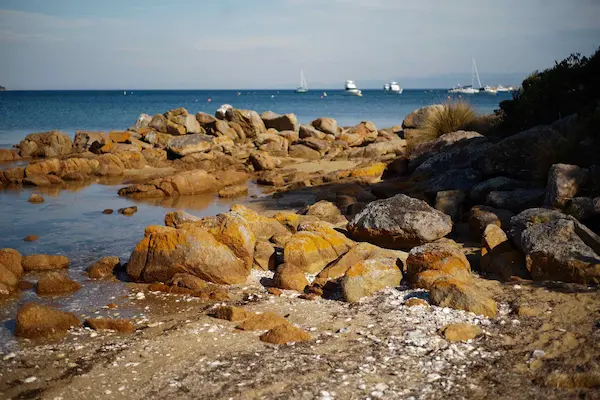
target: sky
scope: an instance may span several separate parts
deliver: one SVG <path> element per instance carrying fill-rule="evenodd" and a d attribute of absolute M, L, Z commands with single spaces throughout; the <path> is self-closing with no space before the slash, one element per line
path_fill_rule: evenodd
<path fill-rule="evenodd" d="M 375 87 L 385 81 L 398 80 L 403 87 L 447 87 L 471 81 L 471 58 L 475 57 L 483 82 L 516 84 L 532 71 L 546 68 L 575 51 L 589 56 L 600 44 L 600 0 L 228 0 L 101 0 L 0 0 L 0 84 L 11 89 L 229 89 L 292 88 L 299 85 L 300 70 L 304 70 L 310 88 L 342 88 L 345 79 L 355 79 L 360 87 Z"/>

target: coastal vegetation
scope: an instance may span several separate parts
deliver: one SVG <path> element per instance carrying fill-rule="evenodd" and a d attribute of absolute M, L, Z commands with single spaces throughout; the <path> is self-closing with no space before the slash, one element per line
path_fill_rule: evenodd
<path fill-rule="evenodd" d="M 471 104 L 463 100 L 453 100 L 445 103 L 437 112 L 433 112 L 428 115 L 424 123 L 423 131 L 423 141 L 427 141 L 434 140 L 447 133 L 455 132 L 461 130 L 468 130 L 471 125 L 475 122 L 477 115 Z"/>

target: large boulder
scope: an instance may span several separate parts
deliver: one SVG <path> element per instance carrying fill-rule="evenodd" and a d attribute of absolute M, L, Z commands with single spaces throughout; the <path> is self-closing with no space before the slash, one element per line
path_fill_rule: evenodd
<path fill-rule="evenodd" d="M 57 157 L 69 154 L 73 149 L 73 144 L 71 138 L 65 134 L 59 131 L 49 131 L 51 132 L 36 133 L 28 135 L 19 145 L 20 153 L 22 157 Z"/>
<path fill-rule="evenodd" d="M 69 265 L 69 259 L 65 256 L 59 255 L 55 255 L 37 254 L 22 257 L 22 264 L 23 270 L 27 272 L 34 271 L 43 271 L 67 268 Z"/>
<path fill-rule="evenodd" d="M 432 198 L 436 196 L 439 191 L 459 190 L 465 192 L 470 191 L 481 179 L 481 173 L 474 169 L 468 168 L 466 169 L 452 169 L 442 172 L 428 180 L 420 183 L 418 185 L 425 194 Z"/>
<path fill-rule="evenodd" d="M 295 114 L 288 114 L 280 115 L 275 113 L 271 111 L 265 111 L 261 116 L 265 126 L 268 129 L 272 128 L 278 131 L 298 131 L 299 125 Z"/>
<path fill-rule="evenodd" d="M 493 191 L 488 194 L 486 200 L 486 204 L 495 208 L 508 210 L 515 212 L 519 212 L 529 208 L 537 207 L 542 205 L 546 191 L 543 189 L 517 189 L 510 191 Z"/>
<path fill-rule="evenodd" d="M 593 198 L 589 197 L 577 197 L 568 201 L 565 206 L 564 211 L 568 214 L 574 217 L 579 220 L 587 220 L 591 218 L 596 218 L 600 217 L 600 197 Z"/>
<path fill-rule="evenodd" d="M 514 239 L 525 254 L 526 265 L 534 280 L 554 280 L 587 284 L 600 284 L 600 237 L 572 217 L 559 212 L 540 209 L 530 209 L 514 217 L 512 234 Z"/>
<path fill-rule="evenodd" d="M 48 295 L 58 295 L 70 293 L 80 290 L 82 286 L 77 282 L 71 279 L 68 275 L 58 272 L 49 272 L 41 276 L 36 286 L 36 293 L 41 296 Z"/>
<path fill-rule="evenodd" d="M 440 211 L 451 217 L 453 221 L 459 220 L 462 212 L 462 205 L 466 198 L 466 193 L 462 191 L 458 190 L 450 190 L 448 191 L 441 191 L 436 194 L 435 203 L 435 208 Z"/>
<path fill-rule="evenodd" d="M 0 265 L 3 265 L 19 279 L 23 273 L 22 260 L 22 256 L 17 250 L 9 248 L 0 249 Z"/>
<path fill-rule="evenodd" d="M 472 236 L 478 240 L 480 239 L 488 225 L 493 224 L 505 230 L 510 229 L 511 225 L 510 219 L 515 215 L 511 211 L 498 209 L 486 206 L 474 206 L 471 210 L 469 216 L 469 229 Z"/>
<path fill-rule="evenodd" d="M 503 175 L 509 177 L 531 181 L 545 181 L 550 167 L 557 162 L 557 154 L 561 153 L 566 144 L 566 139 L 556 130 L 550 126 L 538 126 L 506 138 L 492 145 L 483 152 L 482 156 L 477 161 L 477 168 L 487 176 L 494 176 Z"/>
<path fill-rule="evenodd" d="M 100 146 L 103 146 L 110 142 L 110 137 L 104 132 L 93 132 L 89 131 L 78 130 L 75 135 L 73 143 L 73 150 L 80 153 L 88 150 L 93 143 L 97 141 Z"/>
<path fill-rule="evenodd" d="M 292 290 L 303 292 L 305 288 L 309 283 L 303 270 L 292 264 L 284 263 L 277 268 L 273 278 L 274 286 L 281 289 Z"/>
<path fill-rule="evenodd" d="M 528 273 L 525 268 L 525 264 L 524 255 L 519 251 L 514 249 L 505 233 L 498 225 L 490 224 L 485 228 L 482 239 L 481 256 L 480 266 L 483 272 L 492 274 L 507 282 L 513 276 L 518 276 L 524 278 L 529 278 Z"/>
<path fill-rule="evenodd" d="M 375 141 L 378 135 L 376 127 L 371 121 L 364 121 L 359 124 L 345 131 L 340 135 L 340 139 L 347 142 L 350 147 L 358 146 Z"/>
<path fill-rule="evenodd" d="M 62 311 L 35 303 L 30 302 L 22 305 L 17 312 L 15 336 L 32 339 L 44 338 L 45 339 L 55 339 L 66 335 L 70 328 L 81 326 L 81 322 L 74 314 Z"/>
<path fill-rule="evenodd" d="M 398 248 L 408 248 L 436 240 L 450 233 L 452 229 L 452 222 L 450 217 L 431 207 L 426 202 L 401 194 L 390 198 L 371 202 L 348 223 L 348 230 L 353 237 L 362 241 L 368 241 L 385 247 Z"/>
<path fill-rule="evenodd" d="M 189 224 L 178 229 L 159 226 L 146 227 L 145 236 L 136 246 L 127 265 L 127 273 L 135 281 L 154 282 L 158 281 L 163 282 L 170 280 L 176 273 L 189 273 L 209 282 L 221 284 L 239 284 L 245 282 L 250 270 L 246 263 L 241 259 L 226 245 L 218 241 L 211 233 L 200 227 Z"/>
<path fill-rule="evenodd" d="M 477 204 L 481 204 L 485 202 L 489 193 L 497 191 L 509 191 L 517 189 L 524 189 L 532 187 L 532 183 L 516 179 L 504 177 L 500 176 L 501 177 L 494 177 L 473 186 L 469 195 L 470 199 Z"/>
<path fill-rule="evenodd" d="M 18 151 L 13 149 L 0 149 L 0 162 L 5 162 L 16 161 L 20 159 L 21 158 L 19 155 Z"/>
<path fill-rule="evenodd" d="M 456 243 L 449 241 L 450 242 L 430 243 L 411 249 L 406 262 L 406 269 L 407 279 L 416 286 L 427 288 L 428 281 L 427 276 L 440 275 L 446 275 L 461 280 L 466 281 L 471 278 L 471 269 L 470 264 L 462 250 Z M 434 270 L 436 274 L 426 273 Z"/>
<path fill-rule="evenodd" d="M 316 120 L 312 121 L 311 125 L 320 131 L 331 135 L 338 136 L 338 125 L 336 120 L 332 118 L 325 118 L 317 118 Z"/>
<path fill-rule="evenodd" d="M 576 165 L 562 164 L 554 164 L 550 169 L 548 176 L 547 188 L 546 191 L 545 204 L 557 208 L 561 208 L 565 205 L 567 201 L 575 197 L 579 190 L 580 186 L 586 183 L 589 174 L 587 169 L 581 168 Z"/>
<path fill-rule="evenodd" d="M 273 236 L 289 236 L 292 234 L 279 222 L 276 219 L 264 216 L 242 205 L 237 204 L 232 206 L 231 212 L 243 217 L 249 225 L 257 240 L 269 241 Z"/>
<path fill-rule="evenodd" d="M 347 220 L 342 214 L 339 208 L 334 203 L 324 200 L 322 200 L 308 207 L 300 213 L 310 216 L 313 216 L 321 220 L 334 224 L 345 222 L 347 222 Z"/>
<path fill-rule="evenodd" d="M 267 133 L 258 135 L 254 142 L 258 149 L 266 152 L 274 156 L 286 156 L 288 153 L 288 140 L 284 137 L 278 134 L 271 133 Z"/>
<path fill-rule="evenodd" d="M 227 121 L 234 122 L 240 125 L 244 132 L 246 137 L 253 139 L 257 137 L 259 134 L 266 133 L 266 128 L 264 123 L 260 116 L 255 111 L 249 110 L 245 110 L 230 108 L 225 111 L 225 118 Z"/>
<path fill-rule="evenodd" d="M 319 130 L 315 129 L 313 126 L 307 125 L 301 125 L 299 129 L 298 136 L 297 138 L 296 136 L 296 141 L 300 138 L 304 139 L 309 138 L 313 138 L 322 140 L 326 139 L 326 138 L 328 134 Z"/>
<path fill-rule="evenodd" d="M 261 151 L 253 151 L 250 155 L 249 159 L 255 171 L 265 171 L 274 169 L 280 166 L 281 162 L 277 158 L 271 157 L 268 153 Z"/>
<path fill-rule="evenodd" d="M 188 135 L 172 137 L 168 145 L 168 149 L 179 156 L 183 156 L 194 153 L 203 152 L 210 150 L 213 144 L 213 136 L 202 134 L 188 134 Z"/>
<path fill-rule="evenodd" d="M 402 123 L 402 129 L 418 129 L 423 128 L 426 121 L 432 113 L 436 113 L 443 109 L 444 106 L 440 104 L 434 105 L 422 107 L 412 112 L 405 117 Z"/>
<path fill-rule="evenodd" d="M 483 290 L 470 283 L 450 278 L 451 279 L 440 279 L 434 283 L 430 290 L 429 296 L 431 304 L 442 307 L 447 307 L 462 310 L 489 317 L 495 317 L 497 313 L 497 306 L 496 302 L 485 294 Z"/>
<path fill-rule="evenodd" d="M 293 265 L 305 272 L 314 274 L 319 272 L 331 262 L 347 252 L 354 244 L 344 235 L 334 229 L 332 225 L 325 222 L 309 222 L 298 225 L 298 231 L 285 244 L 283 255 L 285 263 Z"/>
<path fill-rule="evenodd" d="M 295 158 L 299 158 L 309 160 L 318 160 L 322 157 L 320 152 L 309 147 L 303 144 L 289 145 L 289 156 Z"/>
<path fill-rule="evenodd" d="M 355 302 L 364 297 L 368 297 L 378 291 L 388 287 L 398 287 L 402 279 L 402 272 L 397 266 L 395 258 L 375 258 L 364 261 L 358 263 L 349 268 L 341 282 L 342 291 L 345 299 L 349 302 Z"/>
<path fill-rule="evenodd" d="M 215 176 L 203 170 L 194 170 L 190 171 L 186 171 L 162 178 L 158 178 L 144 184 L 136 184 L 121 188 L 118 192 L 119 196 L 127 196 L 135 198 L 140 198 L 163 197 L 195 194 L 211 192 L 218 190 L 224 186 L 219 182 Z"/>

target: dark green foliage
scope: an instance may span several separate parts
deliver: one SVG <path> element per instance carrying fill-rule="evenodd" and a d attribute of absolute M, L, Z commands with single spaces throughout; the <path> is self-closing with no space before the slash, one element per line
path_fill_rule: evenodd
<path fill-rule="evenodd" d="M 598 107 L 600 98 L 600 49 L 590 57 L 583 57 L 579 54 L 573 54 L 561 62 L 557 62 L 553 67 L 541 72 L 535 72 L 524 80 L 521 89 L 514 95 L 512 100 L 507 100 L 500 103 L 500 112 L 504 119 L 502 129 L 504 134 L 513 134 L 541 124 L 550 124 L 563 117 L 576 113 L 582 116 L 590 115 Z"/>

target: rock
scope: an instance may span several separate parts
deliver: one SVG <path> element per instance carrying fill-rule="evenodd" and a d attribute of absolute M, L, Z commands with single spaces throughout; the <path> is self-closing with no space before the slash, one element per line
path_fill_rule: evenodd
<path fill-rule="evenodd" d="M 160 114 L 156 114 L 158 115 L 153 116 L 148 126 L 150 128 L 158 132 L 165 133 L 167 133 L 167 119 L 164 115 Z"/>
<path fill-rule="evenodd" d="M 135 184 L 122 188 L 118 191 L 119 196 L 127 196 L 137 198 L 166 197 L 204 193 L 219 190 L 222 186 L 214 175 L 202 170 L 194 170 L 179 172 L 170 176 L 155 179 L 145 184 Z"/>
<path fill-rule="evenodd" d="M 346 141 L 350 147 L 360 146 L 366 143 L 370 143 L 374 141 L 377 137 L 377 130 L 375 126 L 372 122 L 368 121 L 364 121 L 359 124 L 343 132 L 339 137 L 342 140 Z"/>
<path fill-rule="evenodd" d="M 281 135 L 272 133 L 266 133 L 258 135 L 254 142 L 258 149 L 267 153 L 271 155 L 280 157 L 287 156 L 288 152 L 288 140 Z"/>
<path fill-rule="evenodd" d="M 18 151 L 11 149 L 0 149 L 0 162 L 7 162 L 20 160 L 21 158 L 18 153 Z"/>
<path fill-rule="evenodd" d="M 118 156 L 114 154 L 103 154 L 97 157 L 99 164 L 98 170 L 96 171 L 97 175 L 102 176 L 119 176 L 123 175 L 123 171 L 125 167 L 122 160 Z"/>
<path fill-rule="evenodd" d="M 360 262 L 350 267 L 342 279 L 341 284 L 343 294 L 346 301 L 351 302 L 359 301 L 362 297 L 367 297 L 387 287 L 398 287 L 402 278 L 402 273 L 396 264 L 396 258 L 375 258 Z"/>
<path fill-rule="evenodd" d="M 452 221 L 456 221 L 459 220 L 461 213 L 461 208 L 462 204 L 466 199 L 466 193 L 462 191 L 458 190 L 451 190 L 449 191 L 442 191 L 437 193 L 435 201 L 435 209 L 440 211 L 451 217 Z"/>
<path fill-rule="evenodd" d="M 54 185 L 60 185 L 64 184 L 61 178 L 54 175 L 49 175 L 43 176 L 33 176 L 24 178 L 22 182 L 24 186 L 25 185 L 43 187 L 48 187 Z"/>
<path fill-rule="evenodd" d="M 354 244 L 342 234 L 333 229 L 331 225 L 324 222 L 318 223 L 311 223 L 306 226 L 300 225 L 297 232 L 285 243 L 284 250 L 284 261 L 285 263 L 294 265 L 304 272 L 313 273 L 318 273 L 329 263 L 347 252 Z"/>
<path fill-rule="evenodd" d="M 137 118 L 134 128 L 138 130 L 143 128 L 147 128 L 151 122 L 152 118 L 150 115 L 143 113 Z"/>
<path fill-rule="evenodd" d="M 502 210 L 491 207 L 483 206 L 474 206 L 471 210 L 469 216 L 469 229 L 473 237 L 479 240 L 487 226 L 487 225 L 492 224 L 496 225 L 506 230 L 510 229 L 510 220 L 515 214 L 507 210 Z"/>
<path fill-rule="evenodd" d="M 132 137 L 130 133 L 126 131 L 110 131 L 109 134 L 109 139 L 114 142 L 117 143 L 127 143 Z"/>
<path fill-rule="evenodd" d="M 215 313 L 214 314 L 215 318 L 226 320 L 234 322 L 242 321 L 254 315 L 255 314 L 244 309 L 244 308 L 232 306 L 222 306 L 215 309 Z"/>
<path fill-rule="evenodd" d="M 205 152 L 211 149 L 213 142 L 213 137 L 205 134 L 191 134 L 187 135 L 174 137 L 169 141 L 168 149 L 174 153 L 180 156 L 201 152 Z"/>
<path fill-rule="evenodd" d="M 208 289 L 211 285 L 205 281 L 198 277 L 194 275 L 186 273 L 177 273 L 169 280 L 168 285 L 175 287 L 187 288 L 195 292 L 199 292 Z"/>
<path fill-rule="evenodd" d="M 201 218 L 188 213 L 184 211 L 178 211 L 174 212 L 168 212 L 165 216 L 165 225 L 170 227 L 177 228 L 189 223 L 193 223 L 201 220 Z"/>
<path fill-rule="evenodd" d="M 452 229 L 451 218 L 439 211 L 432 208 L 423 201 L 406 196 L 402 193 L 390 198 L 371 202 L 348 223 L 348 232 L 355 238 L 362 241 L 368 241 L 385 247 L 396 248 L 406 248 L 436 240 L 450 233 Z"/>
<path fill-rule="evenodd" d="M 166 161 L 167 159 L 167 153 L 165 150 L 156 148 L 147 148 L 142 150 L 142 155 L 146 160 L 151 161 Z"/>
<path fill-rule="evenodd" d="M 306 286 L 310 285 L 309 284 L 304 272 L 293 264 L 281 264 L 277 269 L 273 278 L 275 287 L 282 289 L 293 290 L 303 292 Z"/>
<path fill-rule="evenodd" d="M 79 320 L 74 314 L 62 311 L 35 303 L 30 302 L 22 305 L 17 312 L 15 336 L 33 339 L 45 338 L 54 339 L 65 336 L 70 328 L 82 326 Z"/>
<path fill-rule="evenodd" d="M 40 195 L 36 194 L 32 194 L 29 198 L 28 201 L 33 204 L 39 204 L 44 202 L 46 200 Z"/>
<path fill-rule="evenodd" d="M 334 203 L 324 200 L 322 200 L 308 207 L 303 214 L 315 217 L 319 219 L 333 224 L 337 224 L 347 222 L 347 220 L 342 214 L 338 207 Z"/>
<path fill-rule="evenodd" d="M 311 125 L 318 130 L 327 134 L 334 135 L 336 138 L 339 134 L 338 129 L 338 125 L 336 120 L 331 118 L 324 118 L 322 117 L 312 121 Z"/>
<path fill-rule="evenodd" d="M 70 137 L 59 131 L 49 131 L 51 132 L 36 133 L 28 135 L 26 137 L 19 145 L 20 153 L 21 157 L 43 157 L 47 158 L 56 157 L 69 154 L 73 148 L 73 144 Z"/>
<path fill-rule="evenodd" d="M 152 131 L 145 133 L 143 137 L 144 141 L 150 144 L 157 146 L 161 148 L 166 148 L 174 137 L 166 133 L 159 132 Z"/>
<path fill-rule="evenodd" d="M 256 138 L 259 134 L 266 133 L 266 128 L 264 123 L 260 116 L 255 111 L 249 110 L 245 110 L 230 108 L 225 111 L 225 119 L 230 122 L 235 122 L 241 126 L 246 137 L 252 139 Z"/>
<path fill-rule="evenodd" d="M 409 163 L 409 169 L 419 176 L 430 177 L 443 173 L 449 170 L 473 169 L 484 152 L 492 145 L 487 138 L 480 137 L 476 137 L 447 144 L 443 137 L 439 137 L 440 142 L 425 143 L 424 146 L 434 148 L 441 144 L 441 150 L 432 151 L 424 151 L 422 155 L 411 159 Z M 411 140 L 407 138 L 409 144 Z"/>
<path fill-rule="evenodd" d="M 526 257 L 526 265 L 534 280 L 552 280 L 588 284 L 595 284 L 600 283 L 600 238 L 573 218 L 563 214 L 565 218 L 553 216 L 545 219 L 543 214 L 534 214 L 531 223 L 520 235 L 520 245 Z M 520 229 L 514 225 L 519 224 L 519 219 L 524 219 L 522 213 L 513 218 L 513 233 Z"/>
<path fill-rule="evenodd" d="M 276 269 L 276 254 L 274 246 L 270 243 L 265 241 L 257 241 L 255 246 L 254 257 L 254 261 L 253 268 L 266 271 Z"/>
<path fill-rule="evenodd" d="M 476 167 L 483 172 L 485 176 L 496 176 L 501 175 L 519 179 L 545 181 L 550 167 L 557 162 L 557 157 L 567 144 L 565 138 L 556 130 L 549 126 L 538 126 L 508 137 L 494 144 L 485 150 L 476 163 Z"/>
<path fill-rule="evenodd" d="M 287 229 L 291 232 L 296 232 L 299 225 L 304 222 L 317 222 L 321 219 L 315 216 L 302 215 L 289 211 L 283 211 L 277 213 L 272 216 L 279 222 Z M 300 213 L 304 213 L 309 209 L 306 207 L 298 211 Z"/>
<path fill-rule="evenodd" d="M 22 180 L 25 176 L 25 168 L 23 167 L 15 167 L 13 168 L 6 169 L 3 171 L 1 171 L 7 181 L 12 182 L 18 181 Z"/>
<path fill-rule="evenodd" d="M 283 344 L 299 342 L 308 341 L 312 339 L 311 335 L 306 331 L 296 327 L 289 324 L 285 324 L 276 327 L 261 335 L 260 340 L 267 343 L 276 344 Z"/>
<path fill-rule="evenodd" d="M 88 276 L 92 279 L 100 279 L 113 278 L 116 270 L 120 267 L 120 258 L 113 256 L 107 256 L 102 258 L 87 269 Z"/>
<path fill-rule="evenodd" d="M 546 191 L 543 189 L 516 189 L 511 191 L 494 191 L 489 193 L 486 200 L 486 204 L 495 208 L 504 209 L 515 212 L 519 212 L 529 208 L 539 207 L 543 202 Z"/>
<path fill-rule="evenodd" d="M 22 265 L 23 269 L 27 272 L 34 271 L 41 271 L 68 268 L 69 264 L 69 260 L 67 257 L 60 255 L 52 255 L 39 254 L 35 255 L 26 256 L 22 257 Z"/>
<path fill-rule="evenodd" d="M 492 318 L 496 316 L 497 312 L 497 306 L 495 301 L 484 294 L 478 289 L 474 285 L 453 279 L 440 279 L 434 283 L 430 290 L 430 300 L 433 305 L 452 308 L 472 312 L 478 315 L 483 315 Z"/>
<path fill-rule="evenodd" d="M 236 328 L 237 329 L 248 331 L 263 330 L 269 330 L 281 325 L 286 325 L 290 323 L 282 316 L 278 314 L 271 312 L 266 312 L 261 314 L 253 314 L 249 315 L 247 319 L 243 320 Z"/>
<path fill-rule="evenodd" d="M 299 141 L 298 144 L 307 146 L 308 147 L 319 152 L 322 156 L 323 155 L 330 149 L 331 145 L 329 141 L 313 138 L 307 138 Z"/>
<path fill-rule="evenodd" d="M 456 279 L 467 281 L 471 279 L 471 269 L 470 264 L 460 247 L 456 243 L 450 242 L 430 243 L 411 249 L 406 262 L 406 277 L 414 286 L 428 289 L 428 287 L 423 287 L 423 283 L 428 279 L 419 280 L 419 275 L 427 271 L 436 271 L 443 275 L 447 275 Z"/>
<path fill-rule="evenodd" d="M 228 187 L 222 189 L 218 192 L 218 196 L 221 198 L 231 198 L 245 196 L 248 194 L 248 186 L 246 185 L 236 185 Z"/>
<path fill-rule="evenodd" d="M 265 111 L 261 116 L 265 126 L 268 129 L 274 129 L 278 131 L 298 131 L 299 125 L 295 114 L 289 114 L 281 115 L 274 113 L 270 111 Z"/>
<path fill-rule="evenodd" d="M 86 326 L 88 326 L 92 329 L 97 331 L 100 330 L 109 330 L 118 332 L 123 333 L 132 333 L 136 330 L 134 325 L 132 321 L 128 319 L 122 319 L 100 318 L 89 318 L 84 321 Z"/>
<path fill-rule="evenodd" d="M 404 302 L 404 305 L 408 307 L 416 307 L 418 306 L 429 307 L 429 303 L 423 299 L 417 298 L 410 298 Z"/>
<path fill-rule="evenodd" d="M 381 178 L 386 168 L 386 164 L 380 162 L 372 164 L 358 167 L 353 169 L 350 174 L 350 177 L 357 179 L 362 182 L 371 183 L 378 182 Z"/>
<path fill-rule="evenodd" d="M 57 295 L 75 292 L 81 289 L 81 285 L 65 274 L 57 272 L 50 272 L 43 275 L 39 280 L 36 287 L 36 293 L 41 296 L 46 295 Z"/>
<path fill-rule="evenodd" d="M 254 250 L 256 243 L 256 238 L 249 224 L 243 217 L 236 213 L 232 212 L 220 214 L 216 216 L 203 218 L 199 221 L 194 223 L 193 226 L 200 227 L 210 233 L 219 242 L 226 245 L 234 254 L 238 258 L 244 261 L 248 273 L 251 270 L 254 257 Z"/>
<path fill-rule="evenodd" d="M 305 145 L 301 144 L 289 145 L 289 156 L 293 158 L 299 158 L 309 160 L 318 160 L 321 158 L 321 154 L 317 151 Z"/>
<path fill-rule="evenodd" d="M 490 224 L 485 229 L 482 240 L 481 257 L 481 268 L 484 272 L 493 274 L 501 278 L 502 280 L 507 281 L 513 276 L 519 276 L 523 278 L 529 278 L 527 270 L 525 268 L 525 260 L 523 254 L 513 248 L 505 232 L 498 226 L 494 224 Z"/>
<path fill-rule="evenodd" d="M 588 178 L 588 170 L 579 167 L 575 165 L 563 164 L 554 164 L 550 169 L 548 176 L 547 188 L 546 191 L 545 204 L 557 208 L 561 208 L 565 205 L 567 201 L 573 198 L 577 195 L 579 188 L 587 182 Z"/>
<path fill-rule="evenodd" d="M 102 212 L 103 214 L 108 215 L 113 214 L 114 210 L 110 209 L 104 209 Z"/>
<path fill-rule="evenodd" d="M 349 268 L 366 260 L 378 258 L 394 258 L 396 265 L 404 265 L 408 257 L 407 253 L 397 250 L 384 249 L 365 242 L 358 244 L 337 260 L 329 265 L 320 272 L 315 279 L 314 283 L 324 286 L 329 281 L 335 280 L 344 276 Z"/>
<path fill-rule="evenodd" d="M 17 287 L 18 283 L 18 277 L 10 270 L 4 265 L 0 263 L 0 284 L 4 289 L 10 292 L 14 292 Z"/>
<path fill-rule="evenodd" d="M 451 342 L 461 341 L 465 341 L 473 339 L 482 333 L 481 328 L 475 325 L 463 323 L 456 323 L 447 325 L 441 329 L 441 333 L 443 337 L 447 340 Z"/>
<path fill-rule="evenodd" d="M 485 141 L 484 136 L 476 132 L 459 130 L 455 132 L 447 133 L 440 136 L 434 140 L 418 144 L 411 149 L 410 156 L 412 169 L 414 169 L 428 159 L 435 156 L 436 154 L 445 153 L 454 156 L 454 152 L 460 148 L 473 146 L 475 143 L 479 144 Z"/>
<path fill-rule="evenodd" d="M 22 277 L 23 272 L 22 261 L 22 256 L 17 250 L 9 248 L 0 249 L 0 265 L 2 265 L 18 278 Z"/>
<path fill-rule="evenodd" d="M 120 214 L 126 216 L 131 216 L 135 214 L 138 210 L 137 206 L 130 206 L 128 207 L 119 209 L 118 212 Z"/>
<path fill-rule="evenodd" d="M 316 129 L 309 125 L 301 125 L 299 129 L 298 136 L 292 141 L 296 141 L 300 138 L 303 139 L 312 138 L 322 140 L 326 139 L 327 135 L 326 133 Z"/>
<path fill-rule="evenodd" d="M 215 237 L 205 230 L 199 227 L 191 225 L 185 225 L 178 229 L 159 226 L 146 227 L 145 236 L 136 246 L 127 265 L 127 273 L 134 281 L 156 282 L 167 281 L 175 274 L 179 272 L 186 272 L 194 275 L 206 281 L 221 284 L 237 284 L 245 282 L 249 272 L 249 268 L 243 260 L 237 257 L 231 249 L 218 241 Z"/>
<path fill-rule="evenodd" d="M 402 129 L 418 129 L 423 128 L 426 121 L 432 113 L 436 113 L 443 109 L 444 106 L 440 104 L 434 105 L 422 107 L 412 112 L 406 116 L 402 123 Z"/>
<path fill-rule="evenodd" d="M 227 111 L 233 108 L 231 105 L 227 104 L 223 104 L 217 109 L 215 113 L 215 117 L 220 120 L 222 120 L 226 118 L 226 115 Z"/>
<path fill-rule="evenodd" d="M 466 169 L 448 170 L 424 182 L 419 183 L 418 187 L 427 195 L 433 199 L 439 191 L 459 190 L 465 192 L 469 192 L 481 179 L 481 174 L 479 171 L 468 168 Z"/>
<path fill-rule="evenodd" d="M 280 136 L 286 140 L 288 144 L 288 148 L 290 143 L 293 143 L 298 141 L 300 137 L 298 132 L 286 130 L 287 131 L 283 131 L 276 133 Z M 319 131 L 313 130 L 317 133 Z M 300 127 L 300 130 L 302 130 L 302 127 Z"/>
<path fill-rule="evenodd" d="M 39 236 L 35 235 L 29 235 L 22 239 L 26 242 L 30 242 L 35 241 L 39 239 Z"/>
<path fill-rule="evenodd" d="M 600 197 L 593 198 L 589 197 L 576 197 L 566 202 L 564 209 L 564 212 L 572 216 L 581 221 L 600 216 Z"/>
<path fill-rule="evenodd" d="M 278 160 L 270 156 L 268 153 L 260 151 L 253 151 L 250 155 L 249 159 L 253 166 L 256 171 L 271 170 L 277 168 L 282 164 Z"/>
<path fill-rule="evenodd" d="M 232 206 L 231 212 L 238 214 L 247 221 L 257 240 L 269 241 L 274 235 L 290 236 L 290 233 L 283 225 L 273 218 L 263 216 L 248 208 L 242 205 L 237 204 Z"/>
<path fill-rule="evenodd" d="M 471 190 L 469 197 L 472 201 L 478 204 L 484 203 L 489 193 L 496 191 L 508 191 L 516 189 L 524 189 L 531 188 L 532 183 L 516 179 L 504 177 L 495 177 L 475 185 Z"/>

